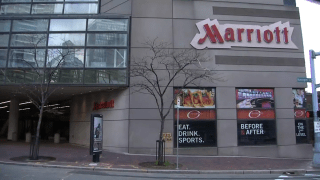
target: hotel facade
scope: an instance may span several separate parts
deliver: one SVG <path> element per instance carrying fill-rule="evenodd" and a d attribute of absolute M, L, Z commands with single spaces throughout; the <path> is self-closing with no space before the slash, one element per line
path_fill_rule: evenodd
<path fill-rule="evenodd" d="M 47 127 L 50 136 L 57 132 L 64 134 L 69 143 L 90 146 L 90 122 L 91 114 L 103 114 L 103 135 L 102 148 L 113 152 L 154 154 L 160 130 L 160 118 L 155 101 L 152 96 L 135 92 L 135 79 L 130 78 L 130 60 L 146 57 L 151 52 L 143 43 L 156 38 L 160 42 L 170 43 L 170 49 L 177 51 L 183 49 L 193 49 L 205 54 L 210 59 L 204 66 L 214 70 L 224 80 L 213 83 L 201 82 L 199 87 L 192 86 L 181 89 L 181 79 L 174 80 L 164 98 L 166 107 L 171 109 L 164 127 L 167 154 L 174 154 L 177 140 L 177 105 L 168 107 L 176 95 L 182 99 L 179 111 L 179 152 L 183 154 L 225 156 L 278 157 L 289 158 L 312 158 L 313 125 L 305 116 L 306 104 L 304 94 L 305 83 L 297 82 L 297 78 L 306 76 L 299 10 L 293 0 L 121 0 L 113 1 L 107 0 L 0 0 L 0 87 L 2 107 L 0 113 L 8 115 L 2 120 L 4 128 L 7 120 L 8 132 L 7 137 L 10 141 L 17 134 L 23 137 L 29 122 L 36 120 L 36 116 L 27 116 L 27 105 L 23 103 L 27 100 L 12 93 L 14 89 L 22 83 L 37 83 L 32 69 L 24 61 L 35 63 L 34 56 L 43 68 L 49 68 L 55 64 L 58 58 L 54 52 L 63 52 L 71 49 L 62 68 L 58 70 L 52 81 L 52 85 L 60 88 L 49 100 L 49 105 L 68 103 L 68 105 L 57 105 L 57 108 L 65 109 L 67 115 L 56 116 L 48 124 L 63 121 L 53 128 Z M 165 76 L 165 70 L 158 68 L 159 76 Z"/>

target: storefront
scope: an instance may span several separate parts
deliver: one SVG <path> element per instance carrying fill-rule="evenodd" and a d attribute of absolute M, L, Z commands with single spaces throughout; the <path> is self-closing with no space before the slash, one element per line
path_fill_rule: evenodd
<path fill-rule="evenodd" d="M 69 143 L 90 146 L 90 117 L 92 113 L 103 115 L 103 148 L 107 150 L 117 152 L 154 154 L 160 128 L 160 117 L 155 103 L 151 96 L 135 92 L 134 79 L 129 77 L 130 60 L 146 57 L 151 52 L 143 43 L 151 39 L 169 43 L 172 49 L 195 49 L 206 54 L 210 60 L 203 65 L 215 70 L 224 80 L 213 83 L 203 83 L 198 87 L 191 86 L 181 89 L 181 81 L 175 80 L 169 88 L 164 102 L 171 110 L 165 122 L 164 131 L 167 140 L 166 144 L 167 154 L 174 154 L 177 134 L 181 154 L 229 156 L 250 156 L 273 157 L 308 158 L 312 157 L 312 146 L 308 129 L 309 124 L 305 117 L 305 103 L 304 90 L 306 83 L 297 82 L 297 77 L 305 77 L 306 73 L 299 13 L 294 0 L 258 0 L 250 1 L 244 0 L 212 1 L 174 0 L 130 0 L 108 1 L 90 1 L 91 6 L 99 6 L 97 13 L 74 15 L 67 11 L 57 18 L 84 20 L 77 27 L 84 26 L 79 29 L 67 29 L 63 31 L 55 29 L 45 29 L 42 33 L 48 36 L 63 34 L 82 34 L 74 47 L 82 50 L 75 57 L 78 66 L 61 72 L 61 77 L 56 83 L 72 84 L 73 88 L 87 88 L 85 91 L 69 95 L 66 99 L 71 99 L 70 111 Z M 181 97 L 182 104 L 179 110 L 179 125 L 177 133 L 177 106 L 169 107 L 171 101 L 176 95 Z M 49 41 L 43 46 L 44 50 L 61 48 L 64 43 L 56 44 Z M 37 17 L 53 24 L 58 21 L 55 15 Z M 20 34 L 12 29 L 0 34 L 11 40 L 13 34 Z M 8 49 L 1 45 L 0 54 L 15 48 L 13 43 Z M 69 7 L 68 0 L 64 0 L 62 6 Z M 5 71 L 13 67 L 5 63 Z M 70 72 L 73 76 L 62 81 L 62 77 L 70 76 Z M 164 75 L 163 69 L 158 68 L 159 74 Z M 1 10 L 5 3 L 1 2 Z M 15 19 L 9 18 L 14 24 Z M 29 18 L 36 17 L 31 14 Z M 39 5 L 33 1 L 33 5 Z M 97 90 L 91 91 L 91 87 Z"/>

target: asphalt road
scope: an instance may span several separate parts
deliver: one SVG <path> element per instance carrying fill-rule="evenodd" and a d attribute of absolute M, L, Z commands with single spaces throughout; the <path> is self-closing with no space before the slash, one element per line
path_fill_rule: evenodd
<path fill-rule="evenodd" d="M 74 169 L 50 168 L 29 166 L 11 165 L 0 164 L 0 179 L 3 180 L 69 180 L 93 180 L 97 179 L 112 180 L 149 180 L 153 179 L 182 180 L 197 179 L 197 180 L 220 179 L 226 180 L 228 179 L 232 180 L 237 179 L 262 179 L 266 180 L 295 179 L 320 179 L 320 175 L 314 174 L 308 174 L 296 176 L 290 176 L 282 175 L 282 176 L 271 174 L 241 174 L 237 175 L 233 174 L 176 174 L 154 173 L 136 173 L 126 172 L 104 171 L 93 171 Z"/>

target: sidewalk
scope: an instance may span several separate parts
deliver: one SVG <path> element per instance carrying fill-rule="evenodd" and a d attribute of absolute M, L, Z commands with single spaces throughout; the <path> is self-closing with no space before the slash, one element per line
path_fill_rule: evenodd
<path fill-rule="evenodd" d="M 155 161 L 155 156 L 149 155 L 136 155 L 115 153 L 104 151 L 100 157 L 100 162 L 94 167 L 89 164 L 92 163 L 92 156 L 90 156 L 88 147 L 82 147 L 73 145 L 66 143 L 57 144 L 45 142 L 40 145 L 39 156 L 48 156 L 56 158 L 56 161 L 44 162 L 21 162 L 9 160 L 12 158 L 29 155 L 29 143 L 21 142 L 13 142 L 0 139 L 0 163 L 4 163 L 30 165 L 34 165 L 52 167 L 61 167 L 108 170 L 122 170 L 142 172 L 178 172 L 175 170 L 161 170 L 149 169 L 139 166 L 139 163 Z M 298 172 L 302 173 L 315 171 L 320 172 L 320 169 L 313 169 L 311 166 L 312 160 L 283 159 L 269 158 L 234 157 L 201 156 L 179 156 L 179 164 L 182 164 L 180 171 L 192 173 L 244 173 L 263 173 L 267 174 L 274 173 L 282 174 L 283 172 L 290 171 Z M 168 155 L 165 158 L 171 163 L 176 163 L 176 156 Z"/>

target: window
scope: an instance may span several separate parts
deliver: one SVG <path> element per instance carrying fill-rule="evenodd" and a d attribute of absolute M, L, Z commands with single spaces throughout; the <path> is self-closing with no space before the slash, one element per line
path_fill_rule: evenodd
<path fill-rule="evenodd" d="M 48 28 L 48 20 L 46 19 L 35 19 L 33 20 L 13 20 L 13 27 L 12 31 L 15 32 L 35 31 L 44 31 L 46 32 Z"/>
<path fill-rule="evenodd" d="M 294 88 L 292 91 L 293 102 L 294 112 L 295 122 L 296 142 L 297 144 L 306 143 L 312 143 L 313 133 L 310 132 L 313 132 L 313 128 L 312 122 L 313 124 L 313 119 L 307 119 L 306 114 L 306 102 L 305 91 L 304 89 Z"/>
<path fill-rule="evenodd" d="M 276 138 L 276 129 L 274 99 L 274 89 L 242 89 L 238 88 L 240 89 L 236 89 L 237 124 L 238 140 L 238 145 L 273 145 L 277 143 Z"/>
<path fill-rule="evenodd" d="M 42 68 L 54 68 L 59 65 L 61 68 L 55 75 L 51 81 L 54 83 L 87 84 L 120 85 L 126 85 L 128 82 L 127 72 L 128 56 L 129 49 L 128 44 L 128 19 L 40 19 L 20 18 L 11 20 L 0 20 L 0 57 L 0 67 L 3 72 L 9 71 L 10 79 L 4 83 L 19 83 L 22 81 L 33 83 L 42 82 L 38 79 L 35 79 L 35 72 L 32 72 L 32 68 L 37 67 Z M 101 32 L 98 27 L 99 23 L 107 31 Z M 88 32 L 89 26 L 91 26 L 91 30 Z M 43 2 L 39 0 L 33 2 Z M 72 3 L 77 1 L 67 1 Z M 98 1 L 90 1 L 95 3 Z"/>
<path fill-rule="evenodd" d="M 51 19 L 50 22 L 50 31 L 85 31 L 86 29 L 86 20 L 84 19 Z"/>
<path fill-rule="evenodd" d="M 192 88 L 187 89 L 174 88 L 174 95 L 176 99 L 174 106 L 174 126 L 175 147 L 177 147 L 177 140 L 176 138 L 178 134 L 179 147 L 215 147 L 217 144 L 217 140 L 216 105 L 215 101 L 216 93 L 215 88 L 200 88 L 202 89 Z M 177 131 L 177 112 L 178 108 L 177 103 L 178 99 L 180 100 L 179 113 L 179 123 L 178 132 Z"/>
<path fill-rule="evenodd" d="M 2 0 L 0 3 L 0 14 L 4 15 L 17 14 L 98 14 L 98 8 L 99 0 L 32 0 L 34 1 L 28 0 Z"/>
<path fill-rule="evenodd" d="M 86 67 L 97 68 L 108 68 L 106 67 L 117 68 L 126 67 L 127 53 L 128 52 L 124 49 L 87 49 L 86 56 Z"/>

